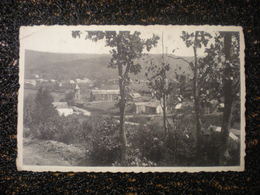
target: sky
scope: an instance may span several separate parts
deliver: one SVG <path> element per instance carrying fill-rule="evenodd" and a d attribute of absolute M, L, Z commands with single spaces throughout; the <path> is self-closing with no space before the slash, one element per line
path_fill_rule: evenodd
<path fill-rule="evenodd" d="M 137 31 L 141 32 L 141 37 L 145 39 L 152 37 L 153 34 L 160 36 L 160 39 L 156 47 L 152 48 L 149 53 L 157 54 L 161 54 L 163 50 L 162 45 L 162 34 L 163 36 L 164 53 L 167 51 L 168 54 L 173 54 L 177 56 L 193 56 L 193 51 L 192 47 L 188 48 L 185 45 L 183 41 L 180 37 L 183 30 L 190 32 L 203 29 L 212 34 L 216 32 L 221 27 L 212 27 L 208 28 L 199 26 L 162 26 L 157 25 L 153 26 L 43 26 L 25 27 L 21 27 L 20 34 L 21 48 L 26 49 L 46 52 L 65 53 L 78 53 L 101 54 L 108 54 L 111 47 L 105 47 L 105 42 L 102 40 L 97 42 L 93 42 L 90 40 L 85 40 L 84 36 L 81 36 L 81 38 L 74 39 L 71 34 L 73 30 L 79 30 L 83 32 L 86 30 L 129 30 L 132 32 Z M 204 54 L 204 48 L 198 50 L 198 54 L 199 56 Z M 176 52 L 172 53 L 173 49 Z"/>

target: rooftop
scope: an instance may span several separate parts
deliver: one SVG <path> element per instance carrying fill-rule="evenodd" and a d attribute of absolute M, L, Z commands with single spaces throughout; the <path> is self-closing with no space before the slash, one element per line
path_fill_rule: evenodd
<path fill-rule="evenodd" d="M 92 92 L 91 90 L 92 94 L 114 94 L 118 95 L 119 94 L 119 90 L 92 90 Z"/>

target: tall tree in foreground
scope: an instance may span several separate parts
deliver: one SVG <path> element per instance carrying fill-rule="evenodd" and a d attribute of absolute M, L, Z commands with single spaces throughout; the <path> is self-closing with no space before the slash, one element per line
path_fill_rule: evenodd
<path fill-rule="evenodd" d="M 219 163 L 222 164 L 225 162 L 225 155 L 227 155 L 227 140 L 229 135 L 229 131 L 231 123 L 232 113 L 232 108 L 234 104 L 234 101 L 239 101 L 239 93 L 240 81 L 239 74 L 240 66 L 239 53 L 240 49 L 239 44 L 239 32 L 221 32 L 216 34 L 214 43 L 206 50 L 207 56 L 202 60 L 202 64 L 208 64 L 204 70 L 204 72 L 208 75 L 207 80 L 202 81 L 207 89 L 210 91 L 209 94 L 217 99 L 224 98 L 224 109 L 222 121 L 221 130 L 219 157 Z"/>
<path fill-rule="evenodd" d="M 182 39 L 185 43 L 187 48 L 192 47 L 194 56 L 194 61 L 189 63 L 193 72 L 193 87 L 194 107 L 195 112 L 196 130 L 196 141 L 197 155 L 199 155 L 200 151 L 201 127 L 201 109 L 200 90 L 201 86 L 199 84 L 199 61 L 198 57 L 197 50 L 203 46 L 206 47 L 208 43 L 210 38 L 212 38 L 212 37 L 209 33 L 202 31 L 197 31 L 190 33 L 183 31 L 181 37 Z"/>
<path fill-rule="evenodd" d="M 111 47 L 110 54 L 111 52 L 112 57 L 109 64 L 109 68 L 116 68 L 118 71 L 118 82 L 120 93 L 119 103 L 120 117 L 120 130 L 121 152 L 121 164 L 124 165 L 126 158 L 126 144 L 127 146 L 126 134 L 124 126 L 125 116 L 125 108 L 127 100 L 128 87 L 130 80 L 130 73 L 137 74 L 141 69 L 141 65 L 134 61 L 139 58 L 143 55 L 144 50 L 150 51 L 150 49 L 156 45 L 160 37 L 154 35 L 149 39 L 143 39 L 140 37 L 141 33 L 136 31 L 135 32 L 125 31 L 118 31 L 120 32 L 112 31 L 88 31 L 85 39 L 89 39 L 93 41 L 105 40 L 107 47 Z M 76 38 L 80 36 L 82 32 L 78 31 L 72 31 L 72 37 Z"/>

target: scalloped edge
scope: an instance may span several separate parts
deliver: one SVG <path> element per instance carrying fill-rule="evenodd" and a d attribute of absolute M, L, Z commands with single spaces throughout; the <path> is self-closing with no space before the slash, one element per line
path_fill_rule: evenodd
<path fill-rule="evenodd" d="M 245 170 L 245 155 L 246 157 L 245 130 L 246 125 L 245 116 L 246 107 L 245 105 L 246 97 L 245 74 L 245 43 L 243 29 L 241 26 L 204 25 L 73 25 L 75 26 L 59 25 L 48 26 L 42 25 L 32 26 L 21 26 L 19 36 L 20 43 L 19 58 L 19 83 L 20 85 L 18 97 L 18 110 L 17 133 L 17 148 L 18 153 L 16 161 L 17 170 L 22 171 L 45 172 L 49 171 L 54 172 L 82 172 L 109 173 L 107 172 L 116 173 L 137 173 L 160 172 L 186 172 L 190 173 L 201 172 L 212 172 L 233 171 L 240 172 Z M 238 31 L 240 34 L 240 77 L 241 105 L 240 103 L 241 111 L 241 120 L 240 129 L 241 133 L 240 140 L 240 165 L 236 166 L 221 166 L 199 167 L 91 167 L 69 166 L 39 166 L 23 165 L 23 117 L 24 81 L 24 57 L 23 36 L 24 32 L 28 29 L 34 28 L 40 31 L 48 28 L 70 30 L 85 30 L 89 29 L 102 30 L 135 30 L 139 28 L 145 28 L 149 28 L 149 31 L 165 28 L 181 28 L 185 27 L 186 30 L 204 30 L 208 28 L 218 31 L 222 30 L 229 31 Z"/>

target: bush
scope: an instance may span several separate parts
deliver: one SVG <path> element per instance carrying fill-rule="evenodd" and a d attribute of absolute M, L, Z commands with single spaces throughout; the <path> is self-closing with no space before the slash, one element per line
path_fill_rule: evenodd
<path fill-rule="evenodd" d="M 82 128 L 82 124 L 81 124 L 76 116 L 69 116 L 65 117 L 61 116 L 63 117 L 58 117 L 56 121 L 55 122 L 56 128 L 54 134 L 54 140 L 62 142 L 67 144 L 80 143 L 84 142 L 84 138 L 83 133 L 84 135 L 84 129 Z"/>
<path fill-rule="evenodd" d="M 46 140 L 52 140 L 62 142 L 68 144 L 78 143 L 82 143 L 86 141 L 85 138 L 85 130 L 79 120 L 76 116 L 66 116 L 68 117 L 60 116 L 56 115 L 43 122 L 41 122 L 37 124 L 33 124 L 31 128 L 30 129 L 30 133 L 34 138 Z"/>
<path fill-rule="evenodd" d="M 127 161 L 124 165 L 124 166 L 128 166 L 132 167 L 135 166 L 142 167 L 153 166 L 157 166 L 157 164 L 149 160 L 145 157 L 143 157 L 139 149 L 135 149 L 131 147 L 129 147 L 127 151 L 127 157 L 126 161 Z M 120 162 L 116 161 L 116 162 L 111 165 L 115 166 L 122 166 Z"/>
<path fill-rule="evenodd" d="M 127 134 L 127 139 L 129 143 L 129 149 L 130 147 L 128 154 L 129 158 L 129 162 L 127 163 L 134 164 L 138 164 L 142 163 L 148 166 L 151 166 L 156 164 L 159 163 L 162 157 L 163 151 L 163 144 L 162 139 L 163 135 L 161 131 L 153 131 L 150 127 L 142 125 L 137 128 L 128 129 Z"/>
<path fill-rule="evenodd" d="M 110 118 L 103 118 L 103 119 L 99 117 L 99 122 L 95 123 L 97 124 L 92 124 L 95 129 L 92 133 L 91 141 L 92 139 L 92 145 L 89 151 L 89 161 L 90 159 L 92 165 L 99 166 L 111 166 L 114 162 L 119 161 L 120 155 L 120 143 L 118 125 Z"/>

